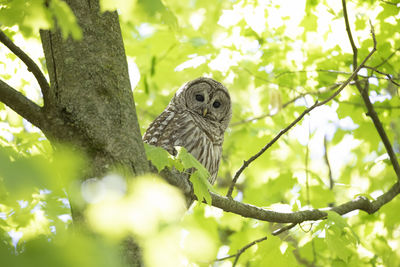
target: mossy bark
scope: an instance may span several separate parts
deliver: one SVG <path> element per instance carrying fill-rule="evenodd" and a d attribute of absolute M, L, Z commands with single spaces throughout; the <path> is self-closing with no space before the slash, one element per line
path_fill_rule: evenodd
<path fill-rule="evenodd" d="M 42 130 L 52 142 L 67 142 L 80 149 L 88 156 L 90 164 L 87 176 L 94 177 L 103 175 L 114 165 L 124 166 L 133 176 L 147 172 L 149 166 L 145 154 L 135 108 L 134 101 L 129 79 L 127 62 L 117 12 L 111 12 L 101 13 L 98 0 L 66 0 L 77 18 L 83 33 L 83 40 L 64 39 L 59 30 L 49 31 L 41 31 L 41 37 L 48 71 L 50 78 L 50 90 L 45 98 L 44 108 L 46 120 Z M 132 266 L 142 265 L 136 253 L 132 253 L 132 249 L 136 247 L 132 241 L 128 241 L 123 244 Z M 84 224 L 80 210 L 73 210 L 74 220 Z"/>

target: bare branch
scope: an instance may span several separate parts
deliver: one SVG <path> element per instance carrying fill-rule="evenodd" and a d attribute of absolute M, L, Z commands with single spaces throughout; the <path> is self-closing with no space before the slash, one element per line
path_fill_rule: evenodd
<path fill-rule="evenodd" d="M 255 117 L 253 117 L 239 121 L 235 122 L 230 124 L 230 127 L 232 127 L 236 126 L 250 122 L 259 120 L 263 119 L 267 117 L 271 117 L 277 114 L 278 113 L 272 113 L 271 112 Z M 282 105 L 280 109 L 282 109 L 293 103 L 297 100 L 306 95 L 310 94 L 312 93 L 304 93 L 306 94 L 301 94 L 286 102 Z"/>
<path fill-rule="evenodd" d="M 386 63 L 399 51 L 400 51 L 400 47 L 398 47 L 393 53 L 392 51 L 392 55 L 391 53 L 387 58 L 383 59 L 384 60 L 373 68 L 377 68 L 376 69 L 380 67 Z"/>
<path fill-rule="evenodd" d="M 286 86 L 283 84 L 278 84 L 263 77 L 259 75 L 253 73 L 252 71 L 245 67 L 241 67 L 241 69 L 245 71 L 249 74 L 253 76 L 255 78 L 265 82 L 265 83 L 274 85 L 278 85 L 278 86 L 283 88 L 292 89 L 291 87 Z"/>
<path fill-rule="evenodd" d="M 16 90 L 0 79 L 0 101 L 8 106 L 24 118 L 34 125 L 40 128 L 43 124 L 43 113 L 40 107 L 36 104 L 30 100 L 21 93 Z"/>
<path fill-rule="evenodd" d="M 374 48 L 370 52 L 364 59 L 360 65 L 355 69 L 350 77 L 340 86 L 338 90 L 333 93 L 330 97 L 321 102 L 316 101 L 312 106 L 306 109 L 303 113 L 284 129 L 282 130 L 267 144 L 257 153 L 246 161 L 245 160 L 243 164 L 240 168 L 236 173 L 232 181 L 227 193 L 227 197 L 231 197 L 235 185 L 240 175 L 249 165 L 251 163 L 259 157 L 280 138 L 284 134 L 287 132 L 303 118 L 307 114 L 311 112 L 316 107 L 324 105 L 333 99 L 356 77 L 359 70 L 363 67 L 366 62 L 372 55 L 376 50 L 376 42 L 374 33 L 372 31 L 372 36 L 374 40 Z"/>
<path fill-rule="evenodd" d="M 378 116 L 370 100 L 367 88 L 362 88 L 360 84 L 356 82 L 356 86 L 361 95 L 367 109 L 367 114 L 372 120 L 375 126 L 388 154 L 394 170 L 396 174 L 398 181 L 400 181 L 400 166 L 398 162 L 397 157 L 395 153 L 388 137 Z M 357 49 L 354 44 L 354 42 L 351 31 L 349 25 L 348 16 L 346 6 L 346 1 L 342 0 L 343 9 L 345 22 L 349 40 L 351 44 L 353 51 L 353 66 L 357 66 Z M 375 52 L 377 44 L 374 29 L 372 24 L 370 20 L 371 32 L 373 38 L 374 44 L 373 52 L 374 50 Z M 353 80 L 357 81 L 357 76 L 355 76 Z"/>
<path fill-rule="evenodd" d="M 7 37 L 4 32 L 0 30 L 0 42 L 1 42 L 13 52 L 16 56 L 22 60 L 27 67 L 30 72 L 34 75 L 41 89 L 41 91 L 43 95 L 44 105 L 49 104 L 48 100 L 50 91 L 50 87 L 44 75 L 38 66 L 28 55 L 12 42 L 12 40 Z"/>
<path fill-rule="evenodd" d="M 275 78 L 288 74 L 298 73 L 307 72 L 305 73 L 314 72 L 323 72 L 340 74 L 345 75 L 350 75 L 353 73 L 344 71 L 328 70 L 317 69 L 315 70 L 304 70 L 290 71 L 286 71 L 281 73 L 276 76 L 275 77 Z M 400 51 L 400 49 L 399 47 L 396 51 L 391 54 L 391 55 L 378 65 L 373 68 L 377 68 L 376 69 L 385 63 L 398 51 Z M 384 78 L 376 77 L 372 76 L 359 74 L 356 76 L 363 78 L 363 79 L 367 79 L 373 77 L 379 79 L 391 80 L 387 78 Z M 389 77 L 393 80 L 398 80 L 391 77 Z M 257 78 L 262 79 L 258 76 L 254 76 Z M 363 67 L 367 68 L 367 66 L 365 66 Z M 381 74 L 386 74 L 384 73 L 383 73 Z M 263 79 L 261 80 L 266 80 L 264 79 Z"/>
<path fill-rule="evenodd" d="M 297 100 L 307 95 L 317 95 L 325 93 L 329 91 L 334 90 L 340 86 L 344 82 L 338 82 L 328 87 L 327 90 L 319 90 L 311 92 L 303 93 L 302 93 L 290 100 L 286 102 L 281 106 L 281 110 L 285 108 L 296 101 Z M 263 119 L 267 117 L 272 117 L 278 113 L 273 113 L 269 112 L 258 116 L 252 117 L 235 122 L 231 123 L 229 127 L 234 127 L 243 124 L 256 121 Z M 396 109 L 400 108 L 400 107 L 393 106 L 395 107 L 387 106 L 377 106 L 374 108 L 389 109 Z M 353 103 L 347 102 L 345 101 L 341 101 L 341 103 L 352 104 L 357 105 L 364 106 L 363 104 Z M 365 78 L 358 81 L 366 81 L 373 76 L 365 76 Z M 348 84 L 353 86 L 356 82 L 352 81 Z M 374 78 L 388 80 L 390 79 L 385 78 L 376 77 Z M 148 113 L 148 111 L 144 111 L 144 113 Z M 392 77 L 391 79 L 394 80 Z"/>
<path fill-rule="evenodd" d="M 367 66 L 365 66 L 365 68 L 373 70 L 373 71 L 386 76 L 388 80 L 390 80 L 394 85 L 395 83 L 395 85 L 400 87 L 400 84 L 394 81 L 392 77 L 390 77 L 392 76 L 388 74 L 380 71 L 373 67 Z"/>
<path fill-rule="evenodd" d="M 298 99 L 303 97 L 307 95 L 316 95 L 328 92 L 328 91 L 333 90 L 340 86 L 344 82 L 338 82 L 328 87 L 326 90 L 319 90 L 311 92 L 302 93 L 290 100 L 284 103 L 281 107 L 282 109 L 293 103 Z M 259 116 L 252 117 L 235 122 L 231 123 L 229 127 L 234 127 L 243 124 L 247 123 L 252 122 L 276 115 L 277 113 L 268 112 Z M 310 70 L 290 71 L 282 72 L 275 77 L 278 77 L 287 74 L 302 72 L 325 72 L 341 74 L 347 75 L 351 75 L 353 73 L 333 70 L 326 70 L 318 69 L 316 70 Z M 376 72 L 386 76 L 385 78 L 383 77 L 367 76 L 358 74 L 357 76 L 364 78 L 358 81 L 367 80 L 372 77 L 379 79 L 390 80 L 394 84 L 400 86 L 395 80 L 399 80 L 392 77 L 388 74 L 376 70 Z M 254 74 L 246 68 L 242 68 L 247 72 L 252 75 L 257 79 L 259 79 L 268 83 L 274 83 L 260 76 Z M 357 82 L 352 81 L 348 84 L 353 85 Z M 374 67 L 363 66 L 366 68 L 372 68 Z M 281 87 L 283 85 L 277 85 Z M 376 69 L 376 67 L 373 68 Z M 394 55 L 395 51 L 393 54 Z"/>
<path fill-rule="evenodd" d="M 362 90 L 360 92 L 366 106 L 367 110 L 367 114 L 372 120 L 376 128 L 389 156 L 391 163 L 399 181 L 400 181 L 400 167 L 397 158 L 390 141 L 376 112 L 369 98 L 369 96 L 367 90 Z"/>
<path fill-rule="evenodd" d="M 390 5 L 392 5 L 398 7 L 399 3 L 390 2 L 390 1 L 381 0 L 379 1 Z"/>
<path fill-rule="evenodd" d="M 387 109 L 391 110 L 396 109 L 400 109 L 400 106 L 381 105 L 374 106 L 375 109 Z M 365 107 L 365 104 L 358 103 L 354 102 L 346 101 L 342 101 L 339 103 L 347 104 L 355 106 L 358 106 Z"/>
<path fill-rule="evenodd" d="M 252 205 L 236 201 L 230 198 L 221 196 L 211 192 L 212 202 L 212 206 L 218 207 L 227 212 L 231 212 L 244 217 L 256 219 L 263 221 L 282 223 L 295 223 L 295 224 L 306 221 L 314 221 L 324 219 L 327 215 L 326 211 L 332 211 L 336 212 L 340 215 L 343 215 L 355 210 L 362 210 L 370 214 L 374 213 L 400 193 L 400 182 L 397 182 L 386 192 L 373 201 L 371 201 L 364 197 L 358 197 L 353 200 L 334 207 L 329 207 L 322 209 L 306 210 L 287 213 L 268 210 Z"/>
<path fill-rule="evenodd" d="M 309 169 L 309 150 L 310 152 L 309 145 L 311 133 L 310 125 L 308 122 L 307 140 L 306 150 L 305 157 L 305 163 L 304 161 L 305 167 L 306 185 L 306 202 L 308 206 L 311 206 L 310 197 L 309 177 L 310 170 Z"/>
<path fill-rule="evenodd" d="M 346 4 L 346 0 L 342 0 L 342 4 L 345 22 L 346 31 L 348 35 L 349 40 L 352 48 L 353 54 L 353 67 L 354 69 L 356 65 L 357 67 L 357 59 L 358 51 L 353 38 L 352 35 L 348 18 L 348 16 Z M 358 78 L 356 75 L 355 80 L 359 79 Z M 376 49 L 376 45 L 374 45 L 375 50 Z M 374 40 L 374 44 L 376 43 Z M 375 37 L 374 38 L 375 40 Z"/>
<path fill-rule="evenodd" d="M 333 174 L 332 176 L 332 171 L 328 155 L 328 148 L 327 141 L 327 137 L 325 134 L 324 139 L 324 157 L 326 165 L 327 165 L 329 178 L 329 186 L 330 190 L 332 190 L 334 185 Z"/>
<path fill-rule="evenodd" d="M 297 100 L 307 95 L 318 95 L 335 89 L 340 86 L 340 83 L 337 83 L 330 86 L 329 86 L 327 90 L 319 90 L 311 92 L 303 93 L 302 93 L 288 101 L 283 104 L 280 109 L 284 109 L 285 108 L 296 101 Z M 259 120 L 263 119 L 267 117 L 271 117 L 277 114 L 278 113 L 272 113 L 270 112 L 259 116 L 246 119 L 236 122 L 230 124 L 230 127 L 232 127 L 250 122 Z"/>
<path fill-rule="evenodd" d="M 267 236 L 266 236 L 259 239 L 255 240 L 252 242 L 246 245 L 240 249 L 238 250 L 236 254 L 231 255 L 221 258 L 214 260 L 217 261 L 221 261 L 235 257 L 235 259 L 232 266 L 236 266 L 237 263 L 239 258 L 241 255 L 243 253 L 249 248 L 256 244 L 265 240 L 267 240 Z"/>
<path fill-rule="evenodd" d="M 279 223 L 286 223 L 297 224 L 306 221 L 314 221 L 324 219 L 327 215 L 326 211 L 334 211 L 341 215 L 343 215 L 355 210 L 362 210 L 370 214 L 371 214 L 377 211 L 384 205 L 389 202 L 400 193 L 400 180 L 390 188 L 390 189 L 375 200 L 371 201 L 364 197 L 358 197 L 351 201 L 347 202 L 335 207 L 329 207 L 322 209 L 307 210 L 292 212 L 280 212 L 269 210 L 252 205 L 236 201 L 231 198 L 225 197 L 212 192 L 210 192 L 212 200 L 211 205 L 221 209 L 226 212 L 230 212 L 239 215 L 243 217 L 256 219 L 264 221 Z M 180 188 L 188 199 L 193 198 L 193 189 L 189 181 L 185 175 L 165 169 L 164 168 L 162 175 L 169 183 Z M 281 233 L 286 229 L 292 228 L 288 226 L 282 229 Z M 276 234 L 279 234 L 279 229 Z"/>
<path fill-rule="evenodd" d="M 289 224 L 272 232 L 272 235 L 278 235 L 286 231 L 291 229 L 297 225 L 297 223 L 292 223 L 290 224 Z"/>
<path fill-rule="evenodd" d="M 333 70 L 316 69 L 314 70 L 303 70 L 289 71 L 285 71 L 280 73 L 275 76 L 275 78 L 278 78 L 285 75 L 289 74 L 302 73 L 319 72 L 323 72 L 337 74 L 350 75 L 353 73 L 349 72 Z M 368 76 L 360 76 L 365 78 Z"/>

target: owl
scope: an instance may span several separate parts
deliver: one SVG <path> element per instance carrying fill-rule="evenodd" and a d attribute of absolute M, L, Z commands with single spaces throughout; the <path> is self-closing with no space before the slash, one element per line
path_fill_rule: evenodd
<path fill-rule="evenodd" d="M 150 124 L 143 137 L 143 141 L 149 144 L 161 147 L 167 150 L 171 155 L 177 155 L 176 146 L 182 146 L 196 158 L 210 173 L 209 181 L 212 185 L 216 180 L 222 153 L 222 146 L 224 139 L 224 133 L 231 119 L 232 113 L 230 96 L 228 90 L 220 83 L 210 78 L 200 77 L 185 84 L 178 90 L 164 111 Z"/>

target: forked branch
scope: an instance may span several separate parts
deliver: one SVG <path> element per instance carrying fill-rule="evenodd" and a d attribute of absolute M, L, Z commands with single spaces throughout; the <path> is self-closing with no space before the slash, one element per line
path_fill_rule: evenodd
<path fill-rule="evenodd" d="M 16 90 L 0 79 L 0 101 L 8 106 L 24 118 L 26 119 L 34 125 L 41 128 L 43 121 L 43 114 L 41 108 L 36 104 L 30 100 L 21 93 Z"/>
<path fill-rule="evenodd" d="M 256 244 L 265 240 L 267 240 L 267 236 L 266 236 L 264 237 L 263 237 L 253 241 L 250 243 L 246 245 L 237 251 L 237 253 L 221 258 L 214 260 L 217 261 L 221 261 L 226 260 L 231 258 L 235 258 L 235 259 L 232 266 L 236 266 L 237 262 L 238 262 L 239 258 L 242 254 L 243 253 L 248 249 Z"/>
<path fill-rule="evenodd" d="M 27 67 L 29 71 L 33 74 L 37 81 L 41 89 L 43 96 L 44 103 L 45 105 L 50 102 L 48 102 L 49 95 L 50 91 L 50 87 L 43 73 L 38 66 L 25 52 L 12 42 L 12 40 L 8 38 L 4 32 L 0 30 L 0 42 L 2 43 L 12 51 L 16 56 L 22 60 Z"/>
<path fill-rule="evenodd" d="M 244 162 L 240 169 L 236 172 L 229 188 L 226 196 L 230 198 L 232 197 L 232 193 L 235 185 L 240 175 L 250 164 L 264 153 L 268 149 L 283 135 L 287 132 L 301 120 L 307 114 L 317 107 L 324 105 L 336 97 L 351 81 L 357 77 L 358 72 L 364 65 L 376 50 L 376 41 L 373 27 L 371 26 L 371 31 L 374 44 L 373 48 L 370 52 L 364 59 L 361 64 L 356 67 L 350 77 L 329 97 L 321 102 L 316 101 L 312 106 L 308 108 L 299 116 L 291 123 L 284 129 L 282 130 L 268 143 L 257 153 Z"/>
<path fill-rule="evenodd" d="M 357 83 L 357 75 L 353 78 L 356 82 L 355 84 L 362 97 L 362 98 L 367 109 L 367 114 L 372 120 L 375 126 L 388 154 L 394 170 L 396 174 L 398 181 L 400 181 L 400 167 L 395 153 L 389 139 L 379 118 L 369 98 L 367 87 L 363 88 L 360 83 Z M 357 66 L 357 56 L 358 50 L 354 42 L 351 31 L 349 23 L 347 9 L 345 0 L 342 0 L 343 12 L 347 32 L 348 36 L 353 52 L 353 66 Z M 376 49 L 377 44 L 373 27 L 370 20 L 371 28 L 371 33 L 373 37 L 374 47 L 374 52 Z"/>

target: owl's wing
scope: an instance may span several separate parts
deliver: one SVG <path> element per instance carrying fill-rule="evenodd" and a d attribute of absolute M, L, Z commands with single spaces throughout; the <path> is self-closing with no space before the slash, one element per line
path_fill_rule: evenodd
<path fill-rule="evenodd" d="M 171 138 L 173 127 L 169 127 L 175 116 L 175 111 L 171 109 L 167 108 L 151 123 L 143 136 L 143 141 L 151 145 L 163 147 L 165 149 L 172 155 L 176 155 L 177 152 L 174 147 Z"/>

